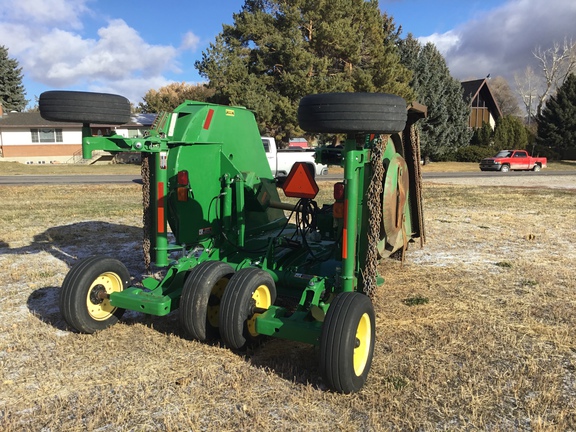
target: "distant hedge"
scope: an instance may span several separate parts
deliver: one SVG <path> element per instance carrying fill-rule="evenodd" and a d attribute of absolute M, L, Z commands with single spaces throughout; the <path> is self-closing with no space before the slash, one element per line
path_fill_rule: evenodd
<path fill-rule="evenodd" d="M 472 145 L 458 149 L 455 155 L 456 161 L 461 162 L 480 162 L 483 158 L 492 157 L 497 153 L 493 148 L 479 146 L 473 145 Z"/>

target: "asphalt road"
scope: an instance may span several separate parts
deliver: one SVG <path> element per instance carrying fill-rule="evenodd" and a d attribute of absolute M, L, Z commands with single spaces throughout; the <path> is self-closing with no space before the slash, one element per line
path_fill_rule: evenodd
<path fill-rule="evenodd" d="M 62 184 L 112 184 L 141 183 L 141 178 L 137 175 L 15 175 L 13 176 L 0 176 L 0 185 L 39 185 Z M 529 172 L 519 171 L 506 173 L 494 172 L 465 172 L 443 173 L 423 173 L 423 179 L 470 179 L 481 178 L 485 179 L 494 177 L 503 178 L 528 177 L 532 178 L 536 177 L 557 176 L 576 176 L 576 170 L 568 171 L 548 171 L 544 170 L 539 172 Z M 330 174 L 317 177 L 317 181 L 330 180 L 337 180 L 341 178 L 341 175 Z"/>

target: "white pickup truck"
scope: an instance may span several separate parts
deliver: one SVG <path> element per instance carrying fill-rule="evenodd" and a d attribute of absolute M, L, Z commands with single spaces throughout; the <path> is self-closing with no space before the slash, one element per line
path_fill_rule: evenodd
<path fill-rule="evenodd" d="M 278 150 L 275 139 L 271 137 L 261 137 L 262 141 L 267 157 L 272 173 L 276 177 L 280 177 L 287 176 L 295 162 L 307 162 L 314 166 L 316 176 L 317 175 L 325 175 L 328 173 L 328 169 L 327 165 L 319 164 L 315 162 L 315 152 L 313 149 L 291 148 L 283 150 Z"/>

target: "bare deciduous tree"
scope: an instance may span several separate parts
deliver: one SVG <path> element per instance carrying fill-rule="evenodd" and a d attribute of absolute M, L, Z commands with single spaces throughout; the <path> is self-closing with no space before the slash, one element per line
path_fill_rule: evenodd
<path fill-rule="evenodd" d="M 517 96 L 512 90 L 507 80 L 501 76 L 497 76 L 489 81 L 489 87 L 495 98 L 501 111 L 503 116 L 512 115 L 518 117 L 522 117 L 522 112 L 519 105 Z"/>
<path fill-rule="evenodd" d="M 558 42 L 554 42 L 552 47 L 544 50 L 540 47 L 536 48 L 533 53 L 534 57 L 538 60 L 543 76 L 543 89 L 538 95 L 537 113 L 539 116 L 546 101 L 564 82 L 570 73 L 576 71 L 576 43 L 565 38 L 562 47 Z"/>
<path fill-rule="evenodd" d="M 533 54 L 538 63 L 539 74 L 537 74 L 529 65 L 526 69 L 524 76 L 515 75 L 516 90 L 522 101 L 528 117 L 529 125 L 536 115 L 540 115 L 547 101 L 565 81 L 570 74 L 576 72 L 576 42 L 565 38 L 563 44 L 556 42 L 548 49 L 543 49 L 540 47 L 536 47 Z"/>
<path fill-rule="evenodd" d="M 523 103 L 527 116 L 528 124 L 531 124 L 533 117 L 534 119 L 538 98 L 539 80 L 536 74 L 532 68 L 528 66 L 523 77 L 515 74 L 515 79 L 516 89 Z"/>

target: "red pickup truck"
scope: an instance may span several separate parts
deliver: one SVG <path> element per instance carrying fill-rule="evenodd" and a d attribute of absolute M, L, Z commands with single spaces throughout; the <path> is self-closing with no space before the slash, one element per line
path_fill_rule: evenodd
<path fill-rule="evenodd" d="M 485 158 L 480 163 L 480 169 L 483 171 L 496 171 L 507 172 L 511 170 L 528 170 L 539 171 L 547 166 L 547 159 L 544 157 L 531 157 L 526 150 L 502 150 L 495 156 L 491 158 Z"/>

